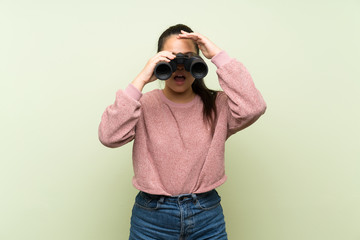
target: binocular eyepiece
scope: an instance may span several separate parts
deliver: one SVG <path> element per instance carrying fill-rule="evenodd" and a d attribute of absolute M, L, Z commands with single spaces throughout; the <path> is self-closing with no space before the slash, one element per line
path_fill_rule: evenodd
<path fill-rule="evenodd" d="M 185 55 L 181 53 L 178 53 L 174 59 L 169 62 L 160 62 L 155 66 L 154 73 L 157 78 L 161 80 L 166 80 L 171 77 L 172 73 L 176 71 L 177 69 L 177 65 L 179 64 L 183 64 L 186 71 L 190 72 L 195 79 L 199 79 L 203 78 L 207 75 L 208 71 L 208 67 L 204 61 L 200 56 L 196 55 L 188 56 L 190 55 Z"/>

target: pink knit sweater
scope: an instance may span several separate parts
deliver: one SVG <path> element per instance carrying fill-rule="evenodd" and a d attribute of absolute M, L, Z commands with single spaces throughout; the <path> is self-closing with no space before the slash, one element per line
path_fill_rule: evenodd
<path fill-rule="evenodd" d="M 220 85 L 223 91 L 218 93 L 216 101 L 218 118 L 215 123 L 215 129 L 213 133 L 210 127 L 203 120 L 203 104 L 200 97 L 196 96 L 193 101 L 185 104 L 175 103 L 166 98 L 162 91 L 158 89 L 142 94 L 131 84 L 125 89 L 117 92 L 114 104 L 108 106 L 103 114 L 99 128 L 99 139 L 104 145 L 112 148 L 121 146 L 133 140 L 133 164 L 134 172 L 133 185 L 138 189 L 147 193 L 172 196 L 190 193 L 201 193 L 209 191 L 223 184 L 226 180 L 224 168 L 224 152 L 226 139 L 231 135 L 247 127 L 256 121 L 265 111 L 266 105 L 260 93 L 256 88 L 249 73 L 243 65 L 235 59 L 230 58 L 226 52 L 222 51 L 210 60 L 216 65 Z"/>

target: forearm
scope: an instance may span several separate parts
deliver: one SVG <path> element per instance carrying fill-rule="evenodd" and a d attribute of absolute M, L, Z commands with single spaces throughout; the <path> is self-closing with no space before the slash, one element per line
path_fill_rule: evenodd
<path fill-rule="evenodd" d="M 266 110 L 266 104 L 261 94 L 256 87 L 250 74 L 243 64 L 236 60 L 229 57 L 226 52 L 221 52 L 212 59 L 212 62 L 218 67 L 217 72 L 219 79 L 219 83 L 227 96 L 228 100 L 227 103 L 231 113 L 232 118 L 230 122 L 230 127 L 239 128 L 245 128 L 257 120 Z"/>
<path fill-rule="evenodd" d="M 116 99 L 114 103 L 106 108 L 102 116 L 98 131 L 99 136 L 99 140 L 106 146 L 111 147 L 118 147 L 123 145 L 130 141 L 134 138 L 135 134 L 135 127 L 141 112 L 139 99 L 141 98 L 141 94 L 134 86 L 130 85 L 124 90 L 119 90 L 116 95 Z"/>
<path fill-rule="evenodd" d="M 138 91 L 139 89 L 139 92 L 142 92 L 143 89 L 146 84 L 146 82 L 143 77 L 143 76 L 139 74 L 131 83 Z"/>

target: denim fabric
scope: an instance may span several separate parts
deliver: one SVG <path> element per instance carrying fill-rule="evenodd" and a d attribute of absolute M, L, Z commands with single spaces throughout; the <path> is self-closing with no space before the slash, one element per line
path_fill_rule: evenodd
<path fill-rule="evenodd" d="M 136 196 L 135 203 L 132 212 L 130 234 L 129 240 L 196 240 L 209 239 L 213 240 L 217 239 L 222 240 L 227 239 L 223 211 L 220 203 L 221 199 L 216 190 L 209 191 L 211 192 L 200 194 L 189 194 L 172 197 L 153 195 L 141 192 Z"/>

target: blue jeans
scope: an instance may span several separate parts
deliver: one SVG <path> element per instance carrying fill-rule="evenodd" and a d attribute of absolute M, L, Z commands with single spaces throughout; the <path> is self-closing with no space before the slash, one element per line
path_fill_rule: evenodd
<path fill-rule="evenodd" d="M 201 194 L 189 194 L 172 197 L 153 195 L 141 192 L 137 195 L 132 212 L 130 234 L 129 240 L 196 240 L 209 239 L 213 240 L 218 239 L 222 240 L 227 239 L 223 211 L 220 203 L 221 199 L 216 190 Z"/>

